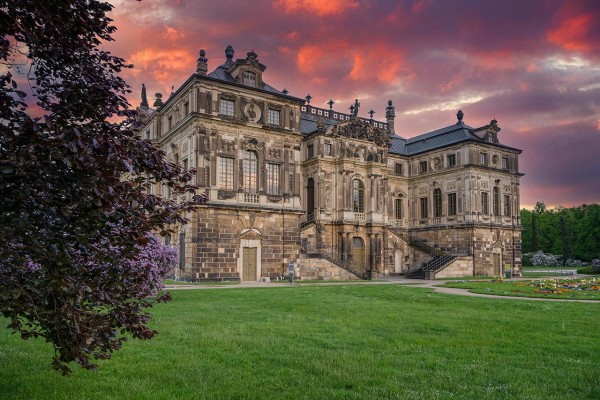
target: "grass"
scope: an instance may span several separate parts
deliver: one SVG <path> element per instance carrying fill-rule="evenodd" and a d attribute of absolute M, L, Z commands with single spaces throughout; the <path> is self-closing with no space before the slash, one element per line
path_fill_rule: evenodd
<path fill-rule="evenodd" d="M 235 285 L 237 285 L 241 282 L 235 281 L 212 282 L 207 281 L 193 282 L 178 281 L 172 280 L 166 279 L 168 280 L 164 280 L 164 284 L 167 285 L 189 285 L 212 286 Z"/>
<path fill-rule="evenodd" d="M 536 287 L 530 286 L 530 281 L 516 281 L 494 282 L 447 282 L 442 286 L 467 289 L 472 292 L 476 293 L 489 294 L 503 296 L 531 297 L 542 298 L 575 299 L 600 300 L 600 291 L 583 291 L 577 290 L 567 291 L 563 293 L 536 293 Z"/>
<path fill-rule="evenodd" d="M 523 273 L 523 277 L 526 278 L 539 278 L 543 277 L 564 276 L 570 276 L 573 274 L 571 273 L 566 273 L 562 272 L 559 270 L 555 271 L 539 272 L 530 272 L 524 269 Z"/>
<path fill-rule="evenodd" d="M 600 393 L 598 342 L 600 338 L 600 304 L 513 301 L 445 295 L 414 287 L 393 285 L 347 285 L 339 286 L 287 287 L 223 290 L 173 291 L 174 302 L 154 308 L 154 327 L 161 332 L 153 341 L 131 341 L 96 373 L 77 369 L 69 379 L 50 370 L 50 347 L 42 341 L 23 341 L 5 329 L 0 331 L 0 391 L 3 399 L 94 399 L 496 399 L 593 399 Z"/>

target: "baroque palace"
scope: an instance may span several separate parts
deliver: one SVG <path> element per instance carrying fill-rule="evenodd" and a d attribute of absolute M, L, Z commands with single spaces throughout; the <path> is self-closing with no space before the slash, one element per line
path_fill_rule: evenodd
<path fill-rule="evenodd" d="M 234 59 L 234 48 L 227 46 L 224 62 L 210 73 L 205 51 L 201 50 L 195 72 L 165 101 L 158 92 L 151 108 L 143 86 L 139 114 L 142 125 L 140 135 L 156 142 L 173 162 L 197 170 L 196 183 L 209 200 L 188 216 L 191 222 L 178 228 L 178 234 L 165 237 L 166 244 L 179 248 L 179 264 L 171 275 L 182 280 L 236 280 L 249 281 L 283 279 L 291 262 L 297 279 L 368 279 L 393 274 L 427 278 L 485 275 L 521 274 L 521 228 L 519 218 L 519 180 L 518 157 L 522 150 L 500 144 L 497 120 L 476 129 L 465 124 L 461 110 L 452 124 L 406 140 L 394 128 L 395 110 L 391 99 L 386 106 L 385 122 L 359 116 L 360 102 L 356 100 L 349 113 L 335 111 L 331 100 L 328 108 L 313 107 L 310 96 L 301 99 L 267 85 L 264 79 L 265 68 L 253 50 L 243 58 Z M 168 187 L 154 186 L 155 193 L 170 197 Z"/>

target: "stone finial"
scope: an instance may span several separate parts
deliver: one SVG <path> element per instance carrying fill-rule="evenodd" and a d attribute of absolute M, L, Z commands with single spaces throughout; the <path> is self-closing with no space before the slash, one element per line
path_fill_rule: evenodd
<path fill-rule="evenodd" d="M 459 110 L 456 115 L 457 116 L 457 120 L 458 120 L 457 124 L 461 124 L 463 123 L 462 121 L 464 116 L 464 112 L 463 114 L 462 110 Z"/>
<path fill-rule="evenodd" d="M 234 50 L 232 46 L 230 45 L 228 45 L 225 51 L 226 59 L 231 62 L 234 56 Z"/>
<path fill-rule="evenodd" d="M 206 74 L 208 70 L 208 60 L 206 57 L 206 53 L 204 49 L 201 49 L 199 53 L 199 57 L 197 60 L 197 67 L 196 72 L 201 75 L 206 75 Z"/>
<path fill-rule="evenodd" d="M 286 95 L 290 92 L 285 88 L 282 90 L 282 92 L 285 96 Z"/>
<path fill-rule="evenodd" d="M 373 119 L 373 115 L 375 112 L 375 111 L 371 109 L 368 113 L 370 116 L 371 121 Z"/>
<path fill-rule="evenodd" d="M 386 121 L 388 125 L 388 129 L 391 134 L 395 133 L 394 125 L 395 115 L 395 106 L 393 106 L 392 100 L 388 100 L 388 105 L 386 108 L 386 112 L 385 117 L 386 115 Z"/>
<path fill-rule="evenodd" d="M 250 61 L 254 62 L 258 62 L 258 57 L 257 53 L 253 52 L 255 51 L 253 49 L 252 51 L 247 53 L 247 60 Z"/>
<path fill-rule="evenodd" d="M 141 96 L 141 100 L 140 107 L 143 107 L 148 108 L 149 106 L 147 98 L 147 96 L 145 84 L 142 83 Z"/>
<path fill-rule="evenodd" d="M 308 93 L 306 97 L 305 97 L 307 105 L 308 104 L 310 104 L 310 102 L 312 98 L 313 97 L 309 94 Z"/>
<path fill-rule="evenodd" d="M 332 108 L 335 103 L 331 98 L 328 103 L 326 104 L 328 104 L 330 109 L 332 109 Z"/>
<path fill-rule="evenodd" d="M 158 107 L 162 106 L 163 103 L 162 98 L 162 94 L 160 93 L 155 93 L 155 100 L 153 104 L 154 107 Z"/>

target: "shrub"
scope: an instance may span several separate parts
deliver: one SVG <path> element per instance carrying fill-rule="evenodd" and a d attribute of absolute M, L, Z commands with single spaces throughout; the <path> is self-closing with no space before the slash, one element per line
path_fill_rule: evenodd
<path fill-rule="evenodd" d="M 600 274 L 600 259 L 594 259 L 592 262 L 592 267 L 591 267 L 594 274 Z"/>
<path fill-rule="evenodd" d="M 532 265 L 535 266 L 542 266 L 546 267 L 559 265 L 558 264 L 558 262 L 555 256 L 551 254 L 546 254 L 542 252 L 544 251 L 538 251 L 532 255 Z"/>
<path fill-rule="evenodd" d="M 577 273 L 580 274 L 594 274 L 593 267 L 590 267 L 589 266 L 585 267 L 577 268 Z"/>

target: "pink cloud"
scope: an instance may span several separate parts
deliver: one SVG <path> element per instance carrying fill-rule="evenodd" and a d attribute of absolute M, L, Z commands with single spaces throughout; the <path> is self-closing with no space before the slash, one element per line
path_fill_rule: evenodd
<path fill-rule="evenodd" d="M 360 5 L 358 1 L 348 0 L 275 0 L 273 4 L 277 8 L 282 8 L 287 13 L 309 12 L 322 16 L 341 14 L 348 10 L 356 9 Z"/>

